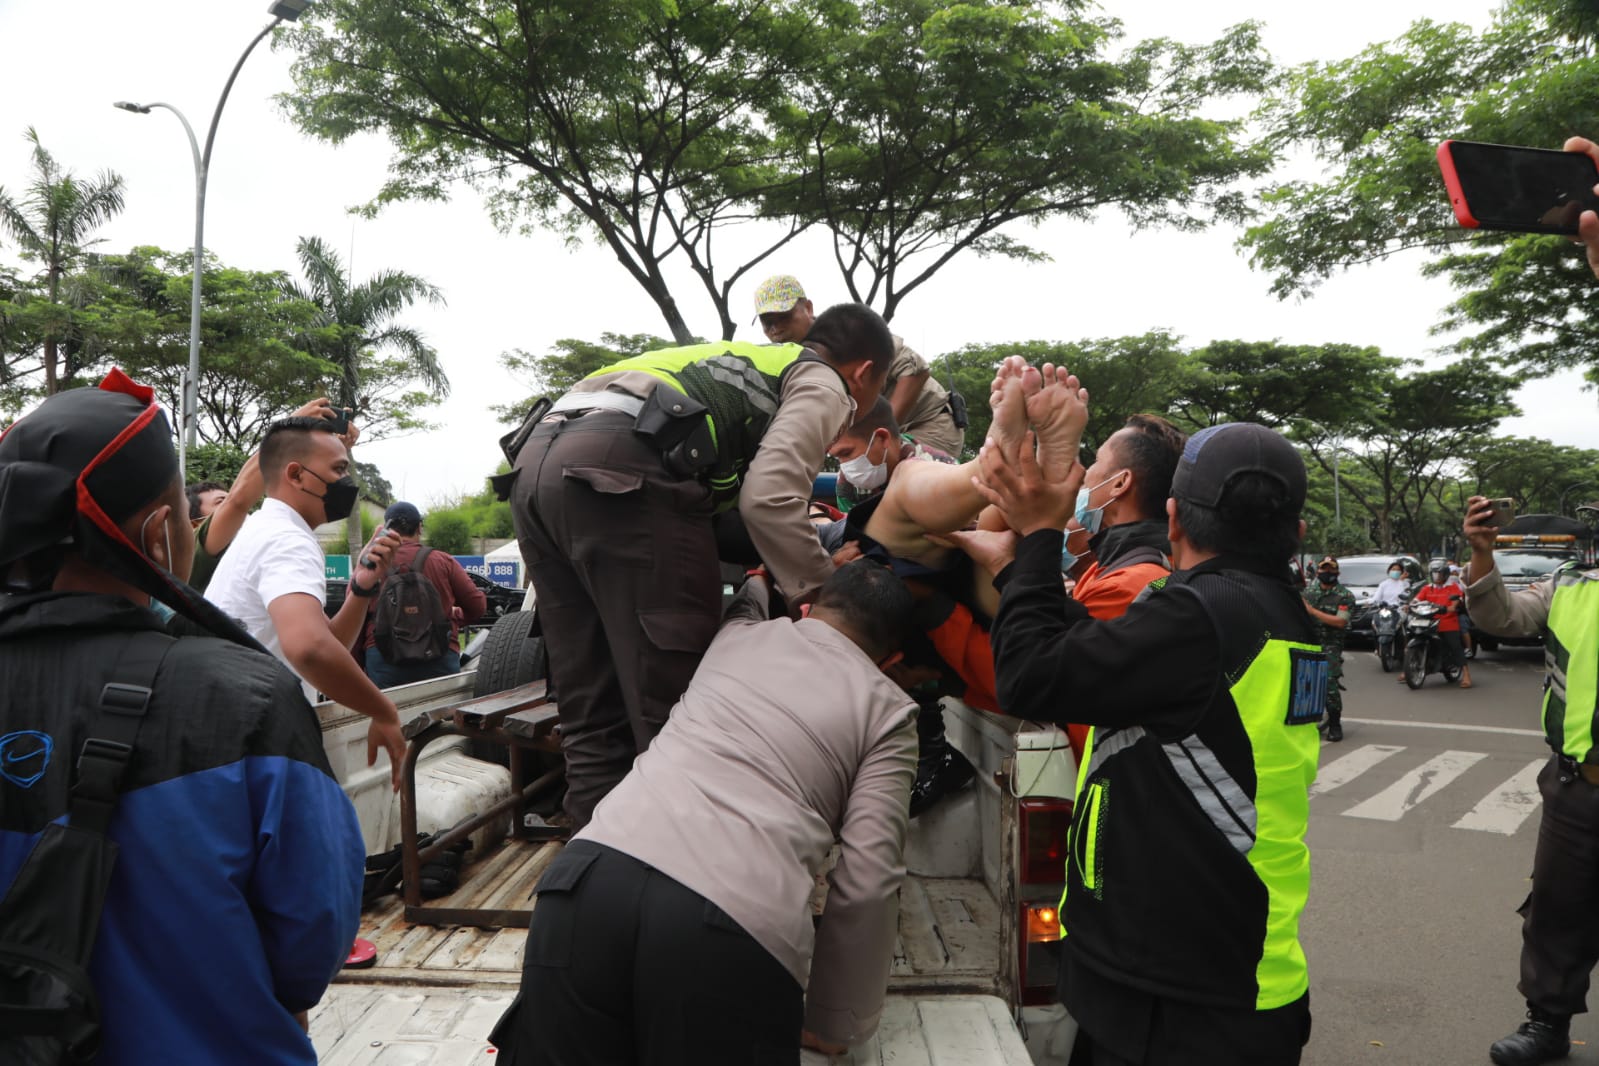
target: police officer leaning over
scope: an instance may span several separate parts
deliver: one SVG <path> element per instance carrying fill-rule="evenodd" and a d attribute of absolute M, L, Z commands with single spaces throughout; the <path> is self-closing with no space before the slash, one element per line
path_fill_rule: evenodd
<path fill-rule="evenodd" d="M 1066 866 L 1060 994 L 1080 1028 L 1072 1066 L 1185 1066 L 1195 1063 L 1265 1066 L 1297 1065 L 1310 1030 L 1308 975 L 1297 926 L 1309 892 L 1308 792 L 1317 763 L 1326 660 L 1284 561 L 1298 550 L 1307 477 L 1300 456 L 1283 437 L 1257 424 L 1235 423 L 1206 428 L 1188 440 L 1166 508 L 1175 573 L 1163 588 L 1134 603 L 1122 617 L 1098 622 L 1064 593 L 1060 575 L 1061 535 L 1082 477 L 1080 463 L 1066 479 L 1042 470 L 1028 449 L 984 448 L 983 479 L 1022 537 L 1012 566 L 997 579 L 1003 592 L 993 634 L 1000 703 L 1012 714 L 1039 721 L 1085 721 L 1094 725 L 1081 773 Z"/>
<path fill-rule="evenodd" d="M 1565 1057 L 1570 1050 L 1569 1023 L 1572 1014 L 1584 1012 L 1591 973 L 1599 959 L 1599 913 L 1592 889 L 1599 877 L 1599 628 L 1599 571 L 1569 564 L 1526 590 L 1509 593 L 1494 562 L 1496 527 L 1488 523 L 1493 510 L 1487 498 L 1470 497 L 1462 530 L 1472 548 L 1466 592 L 1470 612 L 1484 629 L 1505 636 L 1531 636 L 1545 631 L 1546 679 L 1542 706 L 1543 724 L 1552 757 L 1537 778 L 1543 803 L 1529 896 L 1522 906 L 1523 938 L 1518 989 L 1528 1002 L 1528 1021 L 1492 1046 L 1489 1057 L 1501 1066 L 1527 1066 Z"/>
<path fill-rule="evenodd" d="M 793 604 L 812 598 L 834 569 L 806 516 L 813 482 L 832 440 L 879 395 L 893 355 L 892 339 L 882 318 L 864 305 L 843 303 L 819 315 L 802 344 L 762 345 L 727 341 L 649 352 L 592 374 L 554 404 L 516 456 L 510 495 L 515 528 L 535 592 L 560 712 L 568 786 L 565 810 L 578 830 L 662 727 L 714 636 L 721 614 L 721 578 L 712 515 L 738 507 L 752 542 L 784 595 Z"/>

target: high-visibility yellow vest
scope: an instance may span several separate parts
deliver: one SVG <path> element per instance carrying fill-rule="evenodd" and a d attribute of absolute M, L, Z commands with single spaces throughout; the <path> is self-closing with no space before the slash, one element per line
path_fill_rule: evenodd
<path fill-rule="evenodd" d="M 783 377 L 801 358 L 812 359 L 799 344 L 767 345 L 733 341 L 717 342 L 653 351 L 612 364 L 593 374 L 590 378 L 628 371 L 648 373 L 707 407 L 707 422 L 716 448 L 717 461 L 707 480 L 719 511 L 734 505 L 744 476 L 779 406 Z"/>
<path fill-rule="evenodd" d="M 1578 762 L 1599 762 L 1595 748 L 1599 730 L 1599 582 L 1573 566 L 1556 573 L 1545 642 L 1546 676 L 1542 713 L 1546 739 L 1553 750 Z"/>

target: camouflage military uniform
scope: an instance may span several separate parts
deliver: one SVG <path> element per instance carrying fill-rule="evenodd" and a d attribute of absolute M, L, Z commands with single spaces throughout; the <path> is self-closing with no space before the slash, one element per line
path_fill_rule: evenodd
<path fill-rule="evenodd" d="M 1342 672 L 1342 653 L 1348 628 L 1331 627 L 1318 619 L 1313 619 L 1329 664 L 1326 706 L 1328 726 L 1340 724 L 1341 710 L 1341 693 L 1339 682 Z M 1351 618 L 1355 608 L 1355 599 L 1348 589 L 1337 582 L 1327 587 L 1314 579 L 1303 594 L 1308 603 L 1317 610 L 1333 615 L 1345 610 Z"/>

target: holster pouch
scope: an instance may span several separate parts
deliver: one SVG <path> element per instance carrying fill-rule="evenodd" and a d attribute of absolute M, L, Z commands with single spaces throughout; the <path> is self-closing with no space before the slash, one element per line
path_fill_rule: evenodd
<path fill-rule="evenodd" d="M 950 388 L 948 392 L 948 404 L 955 427 L 963 431 L 968 427 L 969 421 L 966 400 L 962 394 Z"/>
<path fill-rule="evenodd" d="M 668 385 L 652 390 L 635 420 L 635 432 L 653 444 L 661 452 L 665 467 L 674 475 L 685 478 L 698 478 L 715 467 L 717 456 L 715 442 L 708 423 L 706 406 Z"/>
<path fill-rule="evenodd" d="M 547 414 L 554 402 L 546 395 L 535 400 L 528 414 L 515 430 L 501 437 L 499 443 L 508 462 L 514 467 L 518 454 L 531 435 L 534 429 Z"/>

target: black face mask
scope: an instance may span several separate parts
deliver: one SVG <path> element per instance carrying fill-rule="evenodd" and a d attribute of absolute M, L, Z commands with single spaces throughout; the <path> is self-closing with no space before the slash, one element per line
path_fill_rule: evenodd
<path fill-rule="evenodd" d="M 1339 576 L 1335 573 L 1324 572 L 1317 575 L 1321 584 L 1329 586 L 1336 584 Z"/>
<path fill-rule="evenodd" d="M 349 517 L 358 498 L 359 488 L 352 476 L 346 475 L 334 481 L 329 481 L 309 468 L 305 468 L 306 472 L 310 473 L 325 485 L 326 489 L 325 493 L 318 497 L 323 502 L 326 523 L 343 520 Z M 318 494 L 307 493 L 314 496 Z"/>

